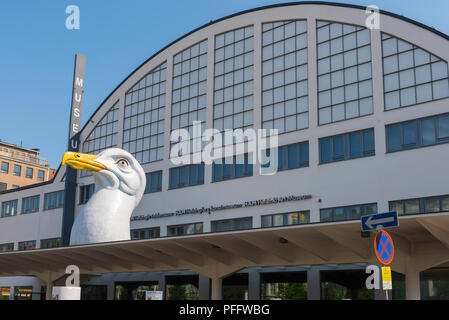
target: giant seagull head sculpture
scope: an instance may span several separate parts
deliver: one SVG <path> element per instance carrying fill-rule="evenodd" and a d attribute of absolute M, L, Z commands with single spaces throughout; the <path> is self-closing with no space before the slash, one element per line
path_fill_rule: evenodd
<path fill-rule="evenodd" d="M 146 183 L 145 173 L 137 160 L 127 151 L 117 148 L 110 148 L 96 155 L 73 152 L 66 152 L 63 157 L 62 165 L 66 164 L 75 169 L 83 169 L 93 172 L 95 183 L 95 192 L 81 210 L 76 218 L 71 232 L 70 245 L 75 245 L 126 240 L 130 240 L 130 218 L 133 211 L 140 201 L 144 192 Z"/>

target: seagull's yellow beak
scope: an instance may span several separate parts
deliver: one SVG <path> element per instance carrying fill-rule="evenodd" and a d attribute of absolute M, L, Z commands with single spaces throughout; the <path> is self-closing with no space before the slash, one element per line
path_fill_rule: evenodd
<path fill-rule="evenodd" d="M 66 152 L 63 157 L 62 164 L 63 165 L 67 164 L 73 168 L 78 170 L 82 169 L 90 171 L 100 171 L 106 169 L 104 165 L 94 160 L 100 156 L 82 153 L 74 152 Z"/>

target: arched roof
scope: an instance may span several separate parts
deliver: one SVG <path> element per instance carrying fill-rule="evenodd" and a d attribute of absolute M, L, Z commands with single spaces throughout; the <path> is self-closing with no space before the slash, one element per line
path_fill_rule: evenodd
<path fill-rule="evenodd" d="M 297 2 L 293 2 L 270 5 L 255 8 L 246 10 L 226 16 L 217 20 L 213 20 L 193 30 L 171 42 L 148 58 L 137 67 L 107 96 L 96 110 L 87 121 L 83 127 L 80 133 L 84 130 L 89 122 L 118 88 L 119 88 L 137 71 L 149 61 L 169 47 L 190 35 L 200 30 L 222 21 L 241 15 L 253 12 L 286 6 L 303 5 L 314 5 L 333 6 L 351 8 L 355 9 L 366 10 L 366 7 L 358 5 L 331 2 L 313 1 L 301 1 Z M 408 22 L 425 29 L 449 41 L 449 35 L 446 34 L 417 21 L 385 10 L 380 10 L 379 13 L 386 15 Z"/>
<path fill-rule="evenodd" d="M 80 136 L 88 126 L 91 121 L 119 88 L 146 64 L 165 50 L 185 38 L 201 30 L 223 21 L 239 16 L 255 12 L 289 6 L 309 5 L 332 6 L 346 8 L 357 9 L 365 11 L 367 7 L 358 5 L 321 1 L 299 1 L 297 2 L 292 2 L 269 5 L 241 11 L 221 18 L 216 20 L 213 20 L 187 33 L 171 42 L 156 52 L 138 66 L 112 90 L 86 122 L 80 132 Z M 405 17 L 404 16 L 380 9 L 379 13 L 402 21 L 407 22 L 426 30 L 449 41 L 449 35 L 446 34 L 424 24 L 412 19 Z M 58 167 L 55 177 L 49 183 L 53 182 L 57 177 L 61 167 Z"/>

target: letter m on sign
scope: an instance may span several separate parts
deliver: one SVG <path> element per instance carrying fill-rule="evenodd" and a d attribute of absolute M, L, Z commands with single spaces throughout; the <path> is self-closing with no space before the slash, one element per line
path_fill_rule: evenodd
<path fill-rule="evenodd" d="M 78 77 L 76 77 L 75 82 L 75 86 L 82 87 L 83 87 L 83 79 Z"/>

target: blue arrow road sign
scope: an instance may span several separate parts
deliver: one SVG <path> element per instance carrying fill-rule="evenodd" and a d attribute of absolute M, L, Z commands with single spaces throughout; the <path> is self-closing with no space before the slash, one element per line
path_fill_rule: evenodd
<path fill-rule="evenodd" d="M 375 230 L 380 226 L 384 229 L 385 228 L 397 227 L 399 224 L 398 219 L 397 212 L 387 212 L 389 213 L 384 213 L 371 215 L 367 216 L 362 216 L 361 219 L 362 231 L 366 231 Z"/>

